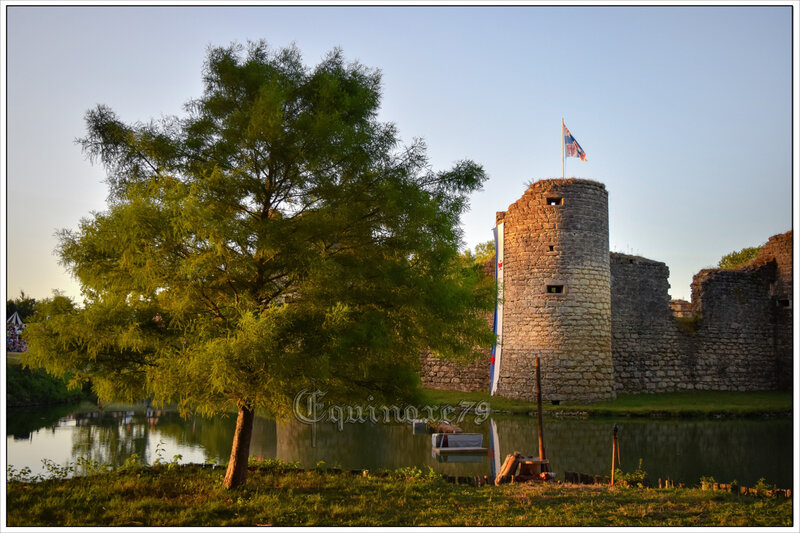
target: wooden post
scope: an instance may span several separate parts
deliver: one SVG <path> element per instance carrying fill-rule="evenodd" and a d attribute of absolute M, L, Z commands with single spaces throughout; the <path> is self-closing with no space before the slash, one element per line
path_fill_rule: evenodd
<path fill-rule="evenodd" d="M 615 473 L 616 466 L 617 446 L 617 434 L 618 428 L 616 423 L 613 428 L 613 433 L 612 456 L 611 478 L 610 485 L 612 486 L 614 485 Z"/>
<path fill-rule="evenodd" d="M 540 358 L 536 357 L 535 361 L 536 379 L 536 390 L 538 414 L 538 433 L 539 455 L 539 459 L 542 461 L 546 459 L 543 437 L 543 435 L 542 401 L 540 367 Z"/>
<path fill-rule="evenodd" d="M 516 472 L 518 464 L 518 459 L 520 456 L 519 452 L 514 452 L 514 454 L 508 454 L 495 480 L 495 485 L 498 486 L 502 483 L 508 481 L 508 478 L 513 476 Z"/>

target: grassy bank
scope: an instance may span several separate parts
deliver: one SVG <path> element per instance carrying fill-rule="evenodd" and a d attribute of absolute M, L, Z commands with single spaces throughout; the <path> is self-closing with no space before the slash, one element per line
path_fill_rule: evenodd
<path fill-rule="evenodd" d="M 561 485 L 511 485 L 478 487 L 445 483 L 440 477 L 415 470 L 397 471 L 384 476 L 293 470 L 286 472 L 274 465 L 252 469 L 245 487 L 229 492 L 221 487 L 224 470 L 187 466 L 167 465 L 131 468 L 64 480 L 52 480 L 33 483 L 9 482 L 7 510 L 8 526 L 349 526 L 596 526 L 792 526 L 792 500 L 781 498 L 760 498 L 694 489 L 650 489 Z"/>
<path fill-rule="evenodd" d="M 788 391 L 740 392 L 715 391 L 687 391 L 681 392 L 650 394 L 632 394 L 618 395 L 615 400 L 592 403 L 562 402 L 558 405 L 547 402 L 543 402 L 543 414 L 552 416 L 575 414 L 590 416 L 695 417 L 704 417 L 789 416 L 792 412 L 792 393 Z M 422 405 L 458 405 L 460 401 L 477 402 L 486 401 L 493 411 L 520 414 L 535 413 L 537 403 L 500 397 L 491 397 L 488 393 L 449 391 L 423 388 L 421 400 Z"/>
<path fill-rule="evenodd" d="M 6 397 L 7 405 L 13 407 L 70 403 L 93 398 L 88 388 L 84 390 L 69 390 L 65 381 L 54 377 L 41 370 L 33 370 L 14 364 L 7 364 Z"/>

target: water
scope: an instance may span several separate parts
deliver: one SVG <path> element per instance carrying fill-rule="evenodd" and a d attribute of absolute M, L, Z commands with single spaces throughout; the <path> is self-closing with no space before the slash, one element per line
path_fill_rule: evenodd
<path fill-rule="evenodd" d="M 545 418 L 544 425 L 545 451 L 560 480 L 566 470 L 601 476 L 610 474 L 612 427 L 618 424 L 622 469 L 632 472 L 640 460 L 650 479 L 667 478 L 695 486 L 701 476 L 712 476 L 720 482 L 736 481 L 753 486 L 761 477 L 785 489 L 792 486 L 793 433 L 791 419 L 754 420 L 750 419 L 717 420 L 563 419 Z M 227 462 L 236 420 L 233 416 L 210 419 L 195 417 L 184 420 L 173 410 L 158 411 L 141 406 L 110 407 L 101 411 L 89 404 L 35 409 L 7 409 L 7 463 L 18 470 L 26 465 L 35 473 L 43 473 L 42 458 L 62 465 L 81 457 L 120 466 L 133 452 L 149 464 L 159 458 L 170 462 L 178 454 L 182 463 Z M 414 435 L 409 424 L 345 424 L 343 431 L 328 423 L 318 423 L 313 427 L 296 421 L 280 422 L 256 416 L 250 455 L 299 462 L 305 467 L 313 467 L 321 460 L 333 468 L 381 470 L 412 466 L 429 467 L 446 475 L 490 475 L 494 456 L 500 461 L 511 452 L 538 455 L 536 417 L 493 417 L 500 452 L 472 459 L 476 462 L 442 462 L 431 454 L 430 435 Z M 469 417 L 460 424 L 465 431 L 484 434 L 484 447 L 491 447 L 491 420 L 477 425 Z"/>

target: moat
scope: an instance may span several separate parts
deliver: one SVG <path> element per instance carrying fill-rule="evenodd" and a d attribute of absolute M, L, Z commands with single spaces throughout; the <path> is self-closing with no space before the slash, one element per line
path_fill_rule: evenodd
<path fill-rule="evenodd" d="M 544 432 L 547 455 L 560 480 L 565 470 L 602 475 L 609 474 L 613 424 L 619 425 L 622 469 L 633 472 L 640 460 L 650 479 L 667 478 L 696 486 L 701 476 L 712 476 L 721 483 L 733 481 L 753 485 L 762 477 L 774 485 L 792 487 L 792 419 L 786 418 L 764 420 L 756 419 L 563 419 L 545 418 Z M 32 409 L 7 409 L 7 464 L 18 470 L 27 466 L 35 473 L 42 472 L 43 458 L 62 465 L 83 457 L 118 466 L 134 453 L 149 464 L 160 457 L 169 463 L 178 454 L 182 463 L 227 462 L 236 417 L 181 419 L 175 411 L 149 409 L 144 406 L 109 407 L 101 411 L 89 404 Z M 343 431 L 329 423 L 319 423 L 313 427 L 296 421 L 280 422 L 256 417 L 250 455 L 299 462 L 304 467 L 315 467 L 320 460 L 331 468 L 380 470 L 413 466 L 432 469 L 447 475 L 489 475 L 493 453 L 502 458 L 514 451 L 535 455 L 538 451 L 536 418 L 526 416 L 493 416 L 499 449 L 475 462 L 440 462 L 430 454 L 430 436 L 413 434 L 409 424 L 345 424 Z M 491 420 L 476 425 L 468 416 L 461 424 L 465 431 L 483 433 L 485 446 L 491 446 Z"/>

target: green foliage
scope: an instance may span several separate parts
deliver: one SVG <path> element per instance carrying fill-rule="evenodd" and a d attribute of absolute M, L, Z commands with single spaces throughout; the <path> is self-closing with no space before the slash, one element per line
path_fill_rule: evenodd
<path fill-rule="evenodd" d="M 27 321 L 28 317 L 32 316 L 35 310 L 36 301 L 34 298 L 30 298 L 25 295 L 24 291 L 20 291 L 20 296 L 13 300 L 7 300 L 7 312 L 6 316 L 10 317 L 14 312 L 18 313 L 23 322 Z"/>
<path fill-rule="evenodd" d="M 700 485 L 701 489 L 706 490 L 710 490 L 716 482 L 715 478 L 712 476 L 701 476 L 699 482 L 700 480 Z"/>
<path fill-rule="evenodd" d="M 168 462 L 164 459 L 164 454 L 165 450 L 164 441 L 160 440 L 156 447 L 155 452 L 156 458 L 153 462 L 153 466 L 162 466 L 166 465 L 170 469 L 171 469 L 177 466 L 182 458 L 182 454 L 177 454 L 173 456 L 172 460 Z M 138 456 L 138 454 L 133 454 L 134 456 Z"/>
<path fill-rule="evenodd" d="M 765 481 L 767 480 L 763 477 L 757 481 L 757 483 L 752 487 L 757 491 L 759 495 L 764 495 L 768 491 L 773 490 L 777 488 L 774 484 L 770 484 Z"/>
<path fill-rule="evenodd" d="M 410 466 L 397 469 L 394 472 L 395 476 L 401 479 L 412 481 L 429 481 L 440 482 L 444 479 L 442 475 L 438 473 L 432 468 L 429 466 L 424 470 L 415 466 Z"/>
<path fill-rule="evenodd" d="M 261 471 L 286 472 L 300 469 L 300 463 L 296 461 L 285 461 L 275 458 L 267 458 L 250 456 L 248 462 L 248 467 L 257 469 Z"/>
<path fill-rule="evenodd" d="M 41 474 L 32 474 L 30 467 L 25 467 L 18 471 L 11 465 L 7 465 L 7 478 L 9 482 L 35 483 L 47 480 L 61 480 L 77 476 L 90 476 L 114 471 L 114 468 L 109 463 L 103 463 L 84 457 L 79 457 L 73 462 L 68 462 L 64 465 L 60 465 L 48 459 L 43 459 L 42 462 L 44 472 Z"/>
<path fill-rule="evenodd" d="M 78 229 L 60 232 L 60 260 L 80 282 L 85 302 L 81 308 L 59 294 L 40 304 L 26 332 L 30 348 L 23 362 L 58 375 L 70 374 L 76 387 L 90 378 L 100 400 L 130 402 L 151 397 L 156 405 L 175 402 L 183 413 L 211 414 L 241 407 L 287 416 L 296 393 L 307 386 L 327 390 L 326 401 L 372 398 L 377 402 L 407 398 L 417 384 L 418 354 L 427 349 L 454 359 L 476 358 L 493 337 L 480 312 L 493 306 L 494 283 L 484 278 L 478 265 L 464 263 L 458 255 L 460 216 L 486 177 L 480 165 L 460 160 L 450 171 L 432 172 L 421 140 L 401 148 L 394 125 L 377 122 L 381 74 L 356 63 L 347 63 L 336 49 L 314 68 L 304 67 L 297 49 L 270 50 L 264 43 L 210 49 L 204 70 L 205 93 L 187 104 L 187 116 L 126 125 L 105 105 L 86 113 L 87 135 L 78 141 L 87 155 L 105 167 L 110 192 L 108 209 L 82 220 Z"/>
<path fill-rule="evenodd" d="M 12 407 L 38 405 L 66 403 L 92 399 L 92 394 L 88 387 L 69 389 L 67 380 L 53 376 L 42 370 L 33 370 L 15 365 L 7 364 L 6 385 L 6 395 L 7 405 Z"/>
<path fill-rule="evenodd" d="M 495 244 L 493 240 L 490 240 L 476 245 L 474 251 L 467 249 L 462 253 L 463 256 L 466 261 L 482 266 L 488 261 L 494 257 L 495 253 Z"/>
<path fill-rule="evenodd" d="M 137 472 L 142 471 L 145 467 L 145 465 L 141 463 L 138 453 L 133 453 L 127 457 L 122 465 L 118 469 L 118 471 L 123 473 L 130 472 Z"/>
<path fill-rule="evenodd" d="M 644 488 L 647 483 L 647 473 L 642 466 L 642 460 L 640 457 L 638 465 L 635 471 L 626 473 L 618 468 L 615 471 L 615 483 L 620 483 L 622 486 Z"/>
<path fill-rule="evenodd" d="M 749 247 L 741 250 L 732 252 L 722 257 L 718 264 L 718 268 L 725 269 L 730 269 L 745 265 L 757 257 L 761 247 Z"/>

